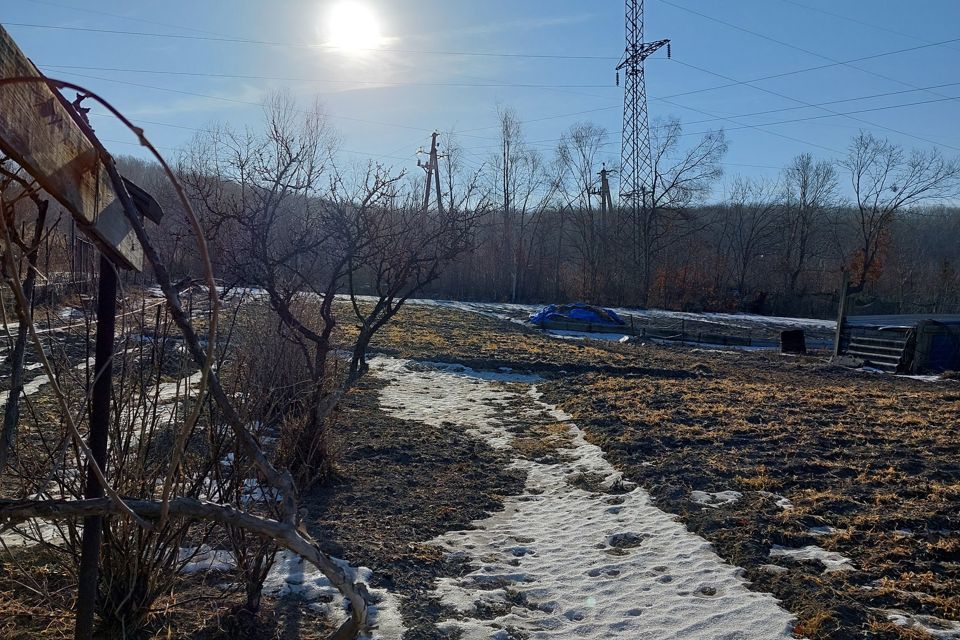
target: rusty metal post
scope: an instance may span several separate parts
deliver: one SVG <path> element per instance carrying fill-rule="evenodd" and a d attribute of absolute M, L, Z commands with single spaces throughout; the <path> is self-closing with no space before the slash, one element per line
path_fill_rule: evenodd
<path fill-rule="evenodd" d="M 94 458 L 105 476 L 112 387 L 112 361 L 114 352 L 117 282 L 116 268 L 106 256 L 100 255 L 95 358 L 95 373 L 90 406 L 90 428 L 88 443 Z M 100 549 L 103 533 L 103 518 L 99 516 L 84 517 L 78 583 L 77 610 L 74 640 L 90 640 L 93 635 L 98 588 Z M 88 464 L 84 497 L 89 500 L 104 496 L 104 490 Z"/>

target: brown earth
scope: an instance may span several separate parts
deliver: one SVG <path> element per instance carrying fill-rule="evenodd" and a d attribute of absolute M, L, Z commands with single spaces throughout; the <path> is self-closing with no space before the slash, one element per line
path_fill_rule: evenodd
<path fill-rule="evenodd" d="M 821 357 L 785 358 L 769 353 L 727 352 L 652 345 L 556 340 L 512 323 L 456 311 L 408 306 L 373 344 L 381 352 L 408 358 L 541 373 L 554 381 L 542 386 L 550 401 L 562 405 L 626 476 L 647 488 L 665 510 L 678 514 L 690 529 L 710 540 L 722 557 L 744 568 L 755 589 L 774 593 L 799 619 L 798 632 L 812 638 L 919 638 L 927 635 L 889 623 L 882 610 L 895 609 L 955 620 L 960 617 L 960 444 L 954 434 L 960 415 L 960 383 L 931 383 L 833 368 Z M 428 592 L 435 578 L 467 569 L 446 561 L 426 541 L 500 508 L 503 497 L 521 491 L 522 479 L 506 472 L 504 457 L 455 428 L 433 428 L 388 417 L 375 404 L 379 382 L 369 377 L 347 398 L 338 416 L 339 454 L 336 479 L 305 499 L 310 527 L 332 553 L 374 570 L 375 584 L 399 593 L 410 638 L 438 638 L 432 623 L 442 612 Z M 207 582 L 187 580 L 156 621 L 158 638 L 320 638 L 328 625 L 289 600 L 267 602 L 265 612 L 254 626 L 241 626 L 226 613 L 239 597 L 216 589 L 223 576 Z M 0 554 L 0 637 L 66 637 L 70 622 L 68 576 L 51 576 L 43 554 L 16 558 L 49 581 L 53 602 L 32 593 L 4 554 Z M 773 543 L 791 547 L 816 544 L 850 558 L 855 570 L 825 574 L 820 563 L 768 558 Z M 526 432 L 518 426 L 517 454 L 546 460 L 557 451 L 543 443 L 550 433 Z M 740 490 L 744 499 L 720 508 L 704 508 L 689 499 L 693 490 Z M 771 493 L 788 498 L 794 507 L 781 510 Z M 810 528 L 834 527 L 829 535 L 812 535 Z"/>
<path fill-rule="evenodd" d="M 379 343 L 396 355 L 493 368 L 507 366 L 553 376 L 555 381 L 544 386 L 548 399 L 569 412 L 628 479 L 643 484 L 665 510 L 678 514 L 690 529 L 710 540 L 724 559 L 745 568 L 754 589 L 772 592 L 799 618 L 798 633 L 813 638 L 927 638 L 926 633 L 891 624 L 885 612 L 895 610 L 960 620 L 960 441 L 955 433 L 960 420 L 960 384 L 952 380 L 935 383 L 831 367 L 824 356 L 784 357 L 774 353 L 694 349 L 653 345 L 556 340 L 516 325 L 481 316 L 410 307 Z M 851 558 L 853 571 L 825 572 L 819 561 L 804 562 L 768 557 L 773 544 L 789 547 L 816 545 Z M 719 491 L 729 489 L 743 492 L 743 500 L 720 508 L 707 508 L 690 500 L 690 490 Z M 792 508 L 782 509 L 775 503 L 779 495 L 791 500 Z M 814 535 L 813 527 L 830 527 L 828 535 Z"/>

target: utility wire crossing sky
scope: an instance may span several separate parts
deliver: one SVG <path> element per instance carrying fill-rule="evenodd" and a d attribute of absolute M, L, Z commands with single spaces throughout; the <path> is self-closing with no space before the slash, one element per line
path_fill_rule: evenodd
<path fill-rule="evenodd" d="M 46 75 L 87 85 L 115 103 L 169 154 L 215 123 L 254 127 L 262 117 L 262 100 L 280 88 L 289 91 L 304 108 L 318 96 L 341 137 L 341 161 L 364 162 L 370 159 L 400 167 L 416 168 L 416 152 L 435 130 L 455 132 L 469 168 L 481 168 L 497 150 L 497 107 L 515 108 L 529 144 L 549 154 L 572 124 L 589 121 L 606 129 L 602 159 L 615 166 L 619 158 L 623 89 L 615 84 L 614 68 L 624 48 L 623 2 L 559 1 L 452 3 L 436 0 L 288 0 L 271 4 L 249 0 L 197 2 L 129 3 L 118 0 L 20 0 L 0 6 L 0 21 Z M 722 127 L 730 140 L 725 183 L 737 174 L 773 176 L 799 152 L 832 159 L 844 154 L 852 136 L 861 128 L 910 148 L 939 148 L 946 156 L 960 155 L 960 3 L 944 0 L 910 4 L 892 0 L 861 1 L 855 0 L 646 0 L 645 40 L 672 39 L 672 60 L 660 51 L 646 62 L 651 125 L 670 117 L 680 118 L 687 140 Z M 129 135 L 107 117 L 96 117 L 93 125 L 115 153 L 142 155 Z"/>

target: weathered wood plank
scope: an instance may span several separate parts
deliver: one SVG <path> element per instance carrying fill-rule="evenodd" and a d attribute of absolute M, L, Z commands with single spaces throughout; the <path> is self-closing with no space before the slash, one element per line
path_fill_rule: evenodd
<path fill-rule="evenodd" d="M 20 83 L 0 87 L 0 150 L 24 168 L 42 187 L 74 216 L 81 231 L 120 266 L 140 271 L 143 263 L 143 251 L 122 209 L 96 150 L 84 133 L 71 108 L 60 94 L 41 83 Z M 0 25 L 0 78 L 42 75 L 18 47 L 8 33 Z"/>

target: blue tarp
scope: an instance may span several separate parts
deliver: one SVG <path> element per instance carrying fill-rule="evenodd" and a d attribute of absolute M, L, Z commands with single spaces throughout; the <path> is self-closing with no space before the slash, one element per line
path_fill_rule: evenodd
<path fill-rule="evenodd" d="M 568 322 L 577 322 L 587 324 L 615 326 L 624 326 L 625 322 L 612 310 L 583 303 L 573 303 L 560 305 L 549 305 L 529 317 L 529 322 L 542 327 L 548 321 Z"/>

